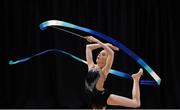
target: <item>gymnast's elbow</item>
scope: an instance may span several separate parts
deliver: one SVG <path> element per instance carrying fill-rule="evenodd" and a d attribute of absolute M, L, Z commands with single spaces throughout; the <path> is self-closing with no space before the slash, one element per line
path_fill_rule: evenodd
<path fill-rule="evenodd" d="M 108 55 L 113 56 L 114 56 L 114 51 L 111 49 L 108 50 Z"/>
<path fill-rule="evenodd" d="M 86 49 L 92 50 L 92 45 L 91 44 L 87 44 L 86 47 Z"/>
<path fill-rule="evenodd" d="M 87 43 L 86 48 L 90 48 L 90 44 L 88 44 Z"/>

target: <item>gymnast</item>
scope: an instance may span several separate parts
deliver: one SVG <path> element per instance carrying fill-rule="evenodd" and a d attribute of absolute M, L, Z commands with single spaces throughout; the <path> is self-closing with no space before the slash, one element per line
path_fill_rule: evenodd
<path fill-rule="evenodd" d="M 99 40 L 95 38 L 92 36 L 88 36 L 84 38 L 89 42 L 94 44 L 87 44 L 86 47 L 86 57 L 88 68 L 88 72 L 85 79 L 85 89 L 89 92 L 91 93 L 91 99 L 92 97 L 91 103 L 91 107 L 94 109 L 105 109 L 107 105 L 118 106 L 122 106 L 127 107 L 136 108 L 140 107 L 141 103 L 140 98 L 140 93 L 139 82 L 140 78 L 143 74 L 143 70 L 140 68 L 138 73 L 132 75 L 133 83 L 132 95 L 132 99 L 131 99 L 113 94 L 110 94 L 103 86 L 110 69 L 111 69 L 113 63 L 114 55 L 114 51 L 118 51 L 119 49 L 111 44 L 109 43 L 103 43 Z M 93 58 L 92 51 L 99 48 L 103 48 L 103 49 L 99 54 L 96 59 L 96 65 L 93 61 Z"/>

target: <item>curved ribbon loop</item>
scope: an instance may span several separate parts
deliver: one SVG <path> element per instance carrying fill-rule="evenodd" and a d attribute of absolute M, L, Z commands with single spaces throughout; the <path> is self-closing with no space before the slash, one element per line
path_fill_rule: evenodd
<path fill-rule="evenodd" d="M 18 61 L 14 61 L 10 60 L 9 63 L 10 65 L 14 65 L 16 64 L 25 62 L 37 56 L 39 56 L 45 54 L 49 52 L 57 52 L 62 53 L 69 56 L 74 59 L 85 64 L 87 64 L 87 63 L 86 61 L 81 59 L 76 56 L 72 55 L 72 54 L 62 50 L 58 49 L 50 49 L 43 51 L 36 54 L 32 55 L 29 57 L 17 60 Z M 115 76 L 122 77 L 128 79 L 132 79 L 132 77 L 128 74 L 127 73 L 112 69 L 110 70 L 110 74 L 117 75 Z M 151 80 L 140 80 L 140 84 L 145 85 L 157 85 L 155 81 Z"/>
<path fill-rule="evenodd" d="M 60 26 L 74 29 L 86 32 L 91 34 L 97 37 L 105 40 L 116 46 L 128 55 L 144 68 L 155 80 L 158 85 L 160 85 L 161 81 L 161 78 L 149 67 L 151 66 L 148 66 L 146 62 L 141 59 L 143 58 L 141 58 L 132 51 L 129 49 L 124 45 L 120 42 L 106 35 L 99 32 L 95 31 L 91 29 L 86 28 L 81 26 L 75 25 L 67 22 L 56 20 L 49 20 L 47 21 L 46 21 L 40 24 L 40 29 L 43 30 L 47 28 L 49 26 Z"/>

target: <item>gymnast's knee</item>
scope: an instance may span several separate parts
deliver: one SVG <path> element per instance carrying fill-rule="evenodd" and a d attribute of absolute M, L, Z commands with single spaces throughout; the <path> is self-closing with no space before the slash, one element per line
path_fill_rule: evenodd
<path fill-rule="evenodd" d="M 141 102 L 135 102 L 135 104 L 131 107 L 134 108 L 139 108 L 141 106 Z"/>

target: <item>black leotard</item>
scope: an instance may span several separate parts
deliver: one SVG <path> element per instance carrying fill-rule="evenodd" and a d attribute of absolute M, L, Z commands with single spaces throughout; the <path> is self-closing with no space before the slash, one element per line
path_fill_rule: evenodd
<path fill-rule="evenodd" d="M 86 90 L 88 90 L 91 94 L 91 105 L 97 108 L 100 108 L 107 105 L 107 102 L 106 102 L 110 94 L 106 89 L 102 91 L 101 91 L 96 88 L 96 84 L 100 76 L 100 72 L 96 70 L 95 71 L 93 70 L 89 70 L 87 76 L 86 74 L 85 82 L 85 86 Z"/>
<path fill-rule="evenodd" d="M 96 84 L 100 76 L 99 71 L 95 70 L 97 71 L 91 70 L 89 70 L 87 75 L 86 76 L 85 83 L 86 89 L 92 92 L 93 92 L 93 90 L 96 86 Z"/>

